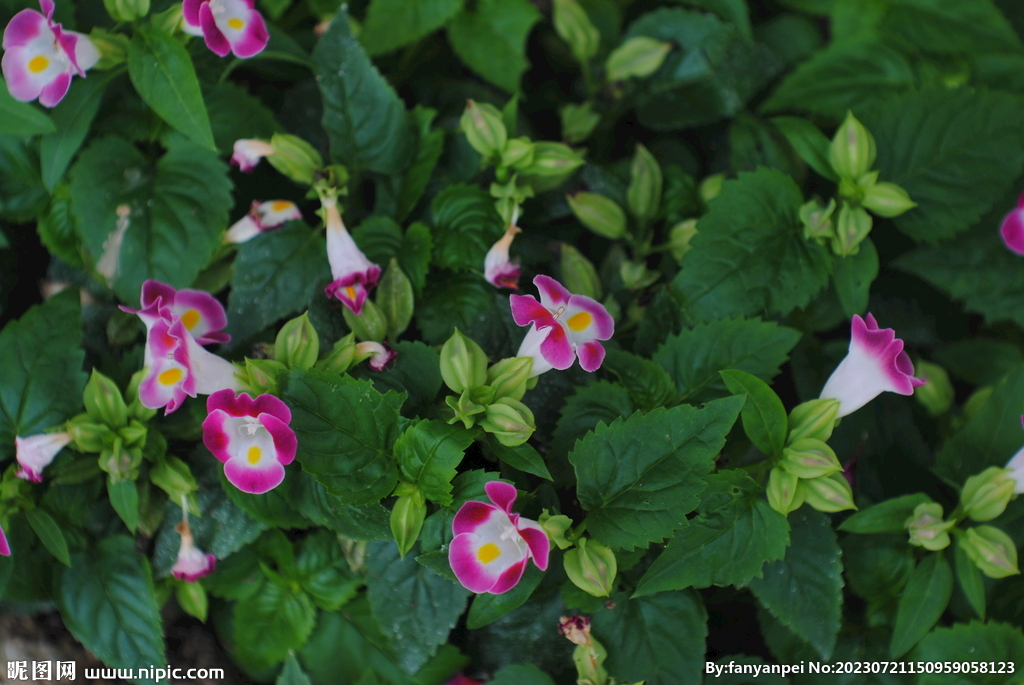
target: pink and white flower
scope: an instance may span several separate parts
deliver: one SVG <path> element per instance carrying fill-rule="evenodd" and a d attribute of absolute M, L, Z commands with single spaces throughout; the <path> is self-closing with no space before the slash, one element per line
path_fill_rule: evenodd
<path fill-rule="evenodd" d="M 16 458 L 19 466 L 14 475 L 30 482 L 38 483 L 43 481 L 42 472 L 54 459 L 59 452 L 72 441 L 72 436 L 68 432 L 47 433 L 30 436 L 25 438 L 15 437 L 16 449 Z"/>
<path fill-rule="evenodd" d="M 224 242 L 238 244 L 249 240 L 263 232 L 278 228 L 288 221 L 295 220 L 303 218 L 301 212 L 295 204 L 286 200 L 277 200 L 273 201 L 261 202 L 253 201 L 249 213 L 229 228 L 224 237 Z"/>
<path fill-rule="evenodd" d="M 1016 208 L 1004 217 L 1000 227 L 1000 235 L 1007 248 L 1019 255 L 1024 255 L 1024 193 L 1018 199 Z"/>
<path fill-rule="evenodd" d="M 354 362 L 357 363 L 369 358 L 368 366 L 375 371 L 381 371 L 396 358 L 397 352 L 386 343 L 380 343 L 371 341 L 359 342 L 355 347 Z"/>
<path fill-rule="evenodd" d="M 0 556 L 11 556 L 11 550 L 7 539 L 4 531 L 2 527 L 0 527 Z"/>
<path fill-rule="evenodd" d="M 328 296 L 338 299 L 357 316 L 361 314 L 368 292 L 379 280 L 381 270 L 379 266 L 369 261 L 360 250 L 343 224 L 335 198 L 323 198 L 322 203 L 325 214 L 326 237 L 328 258 L 334 280 L 324 289 Z"/>
<path fill-rule="evenodd" d="M 231 336 L 221 331 L 227 324 L 227 317 L 224 309 L 219 301 L 207 292 L 190 289 L 177 290 L 168 284 L 153 280 L 148 280 L 143 283 L 140 297 L 142 309 L 136 310 L 121 306 L 122 311 L 137 314 L 150 332 L 157 320 L 162 320 L 170 325 L 179 320 L 199 345 L 228 342 Z"/>
<path fill-rule="evenodd" d="M 548 536 L 539 524 L 512 512 L 512 507 L 517 496 L 515 487 L 497 480 L 485 484 L 485 492 L 492 503 L 473 501 L 465 503 L 456 514 L 453 523 L 454 538 L 449 549 L 450 566 L 461 584 L 474 593 L 503 594 L 519 582 L 531 558 L 542 572 L 547 569 L 550 547 Z"/>
<path fill-rule="evenodd" d="M 516 234 L 520 233 L 521 229 L 511 223 L 502 238 L 495 242 L 486 255 L 485 259 L 484 270 L 485 279 L 497 288 L 518 289 L 518 281 L 521 271 L 518 261 L 510 261 L 509 250 Z"/>
<path fill-rule="evenodd" d="M 1020 494 L 1024 493 L 1024 448 L 1022 448 L 1006 463 L 1006 468 L 1011 470 L 1010 476 L 1015 479 L 1016 483 L 1014 490 L 1015 493 Z M 1024 414 L 1021 416 L 1022 426 L 1024 426 Z"/>
<path fill-rule="evenodd" d="M 858 315 L 853 316 L 851 339 L 848 353 L 827 381 L 820 395 L 820 399 L 837 399 L 840 403 L 838 417 L 849 415 L 883 392 L 887 391 L 905 395 L 912 395 L 915 387 L 923 386 L 926 381 L 913 377 L 914 367 L 908 355 L 903 351 L 904 342 L 896 337 L 893 329 L 880 329 L 874 317 L 869 313 L 864 320 Z"/>
<path fill-rule="evenodd" d="M 233 152 L 230 162 L 238 166 L 242 172 L 251 172 L 259 163 L 262 158 L 274 153 L 274 148 L 270 143 L 257 139 L 238 139 L 233 146 Z"/>
<path fill-rule="evenodd" d="M 253 0 L 183 0 L 182 6 L 184 22 L 192 34 L 197 29 L 201 29 L 207 47 L 216 54 L 222 57 L 231 52 L 238 58 L 247 58 L 256 55 L 265 48 L 269 40 L 269 35 L 262 15 L 255 9 Z"/>
<path fill-rule="evenodd" d="M 15 15 L 5 29 L 2 44 L 5 53 L 2 59 L 2 72 L 11 96 L 20 101 L 30 101 L 37 98 L 45 107 L 53 107 L 63 99 L 75 74 L 84 77 L 87 70 L 96 64 L 101 56 L 87 35 L 62 29 L 61 24 L 53 22 L 54 4 L 52 0 L 40 0 L 40 6 L 45 15 L 31 9 L 24 9 Z"/>
<path fill-rule="evenodd" d="M 589 372 L 596 371 L 602 364 L 606 352 L 600 342 L 611 338 L 614 332 L 614 321 L 602 305 L 588 296 L 570 294 L 560 283 L 545 275 L 538 275 L 533 281 L 540 294 L 540 302 L 532 296 L 510 295 L 513 319 L 520 326 L 532 325 L 516 356 L 533 358 L 532 377 L 553 369 L 568 369 L 578 355 L 581 368 Z"/>
<path fill-rule="evenodd" d="M 171 570 L 173 577 L 182 581 L 193 583 L 205 576 L 210 574 L 215 570 L 216 558 L 213 554 L 208 554 L 195 546 L 192 534 L 187 519 L 187 505 L 183 512 L 183 520 L 175 528 L 181 537 L 179 550 L 176 561 Z"/>
<path fill-rule="evenodd" d="M 207 400 L 208 417 L 203 423 L 203 441 L 212 454 L 225 465 L 225 477 L 241 491 L 253 494 L 262 494 L 280 485 L 285 476 L 285 467 L 295 459 L 297 440 L 294 432 L 289 426 L 291 415 L 289 408 L 279 399 L 267 393 L 254 399 L 244 393 L 236 397 L 232 389 L 213 393 Z"/>

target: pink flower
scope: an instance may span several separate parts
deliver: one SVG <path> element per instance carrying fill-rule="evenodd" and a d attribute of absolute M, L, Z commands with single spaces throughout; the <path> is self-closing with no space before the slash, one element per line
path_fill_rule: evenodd
<path fill-rule="evenodd" d="M 265 48 L 269 40 L 269 35 L 263 18 L 255 8 L 253 0 L 184 0 L 182 6 L 184 22 L 193 34 L 197 29 L 201 29 L 207 47 L 216 54 L 222 57 L 232 51 L 237 58 L 247 58 L 256 55 Z"/>
<path fill-rule="evenodd" d="M 16 477 L 35 483 L 43 482 L 42 472 L 53 460 L 58 453 L 72 440 L 72 436 L 66 432 L 47 433 L 30 436 L 26 438 L 16 437 L 16 456 L 19 466 L 15 473 Z"/>
<path fill-rule="evenodd" d="M 500 288 L 517 289 L 521 270 L 517 261 L 510 261 L 509 250 L 514 238 L 521 230 L 517 226 L 509 224 L 503 237 L 492 246 L 485 257 L 484 274 L 486 280 L 496 287 Z"/>
<path fill-rule="evenodd" d="M 2 527 L 0 527 L 0 555 L 5 556 L 11 556 L 11 550 L 7 539 Z"/>
<path fill-rule="evenodd" d="M 381 271 L 379 266 L 369 261 L 360 250 L 345 227 L 343 223 L 334 198 L 329 198 L 322 201 L 325 214 L 326 237 L 328 258 L 334 280 L 324 289 L 328 296 L 338 299 L 357 316 L 361 314 L 368 292 L 378 282 Z"/>
<path fill-rule="evenodd" d="M 1024 255 L 1024 193 L 1018 198 L 1017 207 L 1007 215 L 1003 220 L 1000 229 L 1000 234 L 1007 248 L 1019 255 Z"/>
<path fill-rule="evenodd" d="M 249 240 L 263 232 L 278 228 L 288 221 L 302 219 L 302 214 L 295 204 L 286 200 L 259 202 L 253 201 L 249 213 L 229 228 L 224 237 L 224 242 L 239 244 Z"/>
<path fill-rule="evenodd" d="M 609 340 L 614 332 L 614 321 L 601 304 L 586 296 L 570 294 L 560 283 L 545 275 L 538 275 L 533 281 L 540 294 L 539 302 L 532 296 L 510 295 L 513 319 L 520 326 L 532 325 L 516 356 L 533 358 L 532 377 L 553 369 L 568 369 L 578 355 L 581 367 L 590 372 L 597 370 L 603 361 L 605 351 L 599 341 Z"/>
<path fill-rule="evenodd" d="M 2 72 L 11 96 L 20 101 L 29 101 L 39 98 L 40 103 L 47 107 L 53 107 L 61 101 L 69 89 L 73 75 L 85 76 L 85 72 L 99 61 L 100 54 L 87 35 L 62 29 L 61 24 L 52 22 L 54 4 L 52 0 L 40 0 L 40 6 L 45 15 L 30 9 L 24 9 L 14 16 L 4 31 L 2 45 L 5 52 L 2 61 Z"/>
<path fill-rule="evenodd" d="M 193 538 L 187 519 L 187 509 L 183 509 L 184 519 L 174 528 L 181 536 L 180 546 L 177 559 L 171 570 L 173 577 L 186 582 L 193 583 L 214 571 L 216 564 L 216 557 L 212 554 L 207 554 L 194 545 Z"/>
<path fill-rule="evenodd" d="M 469 678 L 464 675 L 459 673 L 449 681 L 446 685 L 482 685 L 484 684 L 480 681 Z"/>
<path fill-rule="evenodd" d="M 355 347 L 354 363 L 357 363 L 365 359 L 369 359 L 368 365 L 375 371 L 381 371 L 396 358 L 397 352 L 390 347 L 387 343 L 382 343 L 368 341 L 358 343 Z"/>
<path fill-rule="evenodd" d="M 274 153 L 274 148 L 270 143 L 256 139 L 239 139 L 234 143 L 233 150 L 233 154 L 230 160 L 232 164 L 238 165 L 242 172 L 251 172 L 263 157 L 270 155 Z"/>
<path fill-rule="evenodd" d="M 294 461 L 297 445 L 295 433 L 289 426 L 291 415 L 290 410 L 280 399 L 268 394 L 259 395 L 255 400 L 245 393 L 236 397 L 233 390 L 222 390 L 211 395 L 207 402 L 208 416 L 203 423 L 203 442 L 213 455 L 224 464 L 226 478 L 241 491 L 253 494 L 262 494 L 280 485 L 286 475 L 284 466 Z"/>
<path fill-rule="evenodd" d="M 838 417 L 849 415 L 883 392 L 888 391 L 904 395 L 912 395 L 915 387 L 923 386 L 926 381 L 913 377 L 914 367 L 907 354 L 903 351 L 904 342 L 896 337 L 893 329 L 880 329 L 874 317 L 869 313 L 864 320 L 858 315 L 853 316 L 851 339 L 848 353 L 827 381 L 820 395 L 821 399 L 837 399 L 840 403 Z"/>
<path fill-rule="evenodd" d="M 162 320 L 171 325 L 179 319 L 198 344 L 203 345 L 230 341 L 230 336 L 221 330 L 227 325 L 226 313 L 219 301 L 210 294 L 203 291 L 188 289 L 177 290 L 167 284 L 153 280 L 148 280 L 143 283 L 140 297 L 142 309 L 136 310 L 121 306 L 121 310 L 139 315 L 149 332 L 158 320 Z"/>
<path fill-rule="evenodd" d="M 467 502 L 460 508 L 453 521 L 454 538 L 449 549 L 450 566 L 461 584 L 474 593 L 503 594 L 519 582 L 531 557 L 542 572 L 547 569 L 550 545 L 547 535 L 538 523 L 523 518 L 511 511 L 517 495 L 514 485 L 492 480 L 485 485 L 486 494 L 493 504 L 476 501 Z"/>

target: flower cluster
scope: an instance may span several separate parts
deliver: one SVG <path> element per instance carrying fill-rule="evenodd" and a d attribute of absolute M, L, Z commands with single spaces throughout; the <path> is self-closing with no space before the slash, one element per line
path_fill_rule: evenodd
<path fill-rule="evenodd" d="M 265 22 L 261 14 L 255 9 L 253 0 L 184 0 L 182 4 L 185 31 L 193 35 L 202 36 L 208 48 L 220 57 L 226 56 L 229 52 L 240 58 L 248 58 L 260 53 L 266 46 L 269 40 L 269 36 Z"/>

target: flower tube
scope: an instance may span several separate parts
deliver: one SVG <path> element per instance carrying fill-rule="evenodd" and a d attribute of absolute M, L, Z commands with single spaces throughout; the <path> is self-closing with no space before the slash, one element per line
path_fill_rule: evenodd
<path fill-rule="evenodd" d="M 295 204 L 286 200 L 274 200 L 276 201 L 259 202 L 253 201 L 249 213 L 229 228 L 224 237 L 224 242 L 236 244 L 245 242 L 264 232 L 278 228 L 288 221 L 302 219 L 302 214 Z"/>
<path fill-rule="evenodd" d="M 380 267 L 368 260 L 358 247 L 344 225 L 334 197 L 322 198 L 322 204 L 325 214 L 326 237 L 328 258 L 334 280 L 324 289 L 328 296 L 338 299 L 357 316 L 361 314 L 369 290 L 378 282 L 381 272 Z"/>
<path fill-rule="evenodd" d="M 42 472 L 65 446 L 71 442 L 72 436 L 68 432 L 47 433 L 30 436 L 26 438 L 15 437 L 16 451 L 16 457 L 19 467 L 15 472 L 15 476 L 34 483 L 42 482 Z"/>
<path fill-rule="evenodd" d="M 270 143 L 256 139 L 238 139 L 233 146 L 233 152 L 230 162 L 238 166 L 242 172 L 251 172 L 263 157 L 273 154 L 275 150 Z"/>
<path fill-rule="evenodd" d="M 184 22 L 193 34 L 200 29 L 208 48 L 219 56 L 224 57 L 230 52 L 240 59 L 255 56 L 265 48 L 269 40 L 269 36 L 263 16 L 255 9 L 253 0 L 184 0 L 182 6 Z"/>
<path fill-rule="evenodd" d="M 517 261 L 510 261 L 509 254 L 510 247 L 516 235 L 522 230 L 511 223 L 507 228 L 504 236 L 492 245 L 485 257 L 484 270 L 485 279 L 494 286 L 499 288 L 518 289 L 518 281 L 521 270 Z"/>

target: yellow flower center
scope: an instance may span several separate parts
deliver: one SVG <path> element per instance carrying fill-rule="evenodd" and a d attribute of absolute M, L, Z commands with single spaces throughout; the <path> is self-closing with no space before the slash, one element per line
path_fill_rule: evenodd
<path fill-rule="evenodd" d="M 228 26 L 235 30 L 239 30 L 243 28 L 245 24 L 241 19 L 235 18 L 230 18 L 227 22 Z"/>
<path fill-rule="evenodd" d="M 347 286 L 345 289 L 347 295 L 350 300 L 355 301 L 356 299 L 356 292 L 355 288 L 351 286 Z"/>
<path fill-rule="evenodd" d="M 485 564 L 492 562 L 501 556 L 500 548 L 495 543 L 486 543 L 478 549 L 477 556 L 479 561 Z"/>
<path fill-rule="evenodd" d="M 261 453 L 260 447 L 254 445 L 249 448 L 247 454 L 247 459 L 249 463 L 254 465 L 258 463 L 260 459 Z"/>
<path fill-rule="evenodd" d="M 279 200 L 275 201 L 271 204 L 271 209 L 276 212 L 280 212 L 286 210 L 293 204 L 289 201 L 283 200 Z"/>
<path fill-rule="evenodd" d="M 158 381 L 162 384 L 168 386 L 174 385 L 181 381 L 184 375 L 182 370 L 177 368 L 173 368 L 163 372 L 158 375 Z"/>
<path fill-rule="evenodd" d="M 592 323 L 593 318 L 591 314 L 587 312 L 578 312 L 569 318 L 566 323 L 572 331 L 577 332 L 584 330 Z"/>
<path fill-rule="evenodd" d="M 30 60 L 28 63 L 28 69 L 34 73 L 39 73 L 45 70 L 50 65 L 50 60 L 43 55 L 38 55 Z"/>
<path fill-rule="evenodd" d="M 199 312 L 194 309 L 189 309 L 181 316 L 181 320 L 186 329 L 190 330 L 194 328 L 201 318 Z"/>

